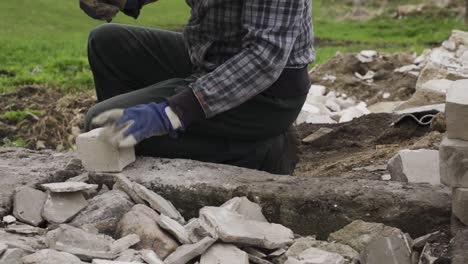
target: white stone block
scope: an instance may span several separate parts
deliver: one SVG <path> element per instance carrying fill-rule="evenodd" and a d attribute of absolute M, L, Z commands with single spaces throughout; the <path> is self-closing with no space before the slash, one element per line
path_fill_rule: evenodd
<path fill-rule="evenodd" d="M 108 172 L 121 172 L 126 166 L 135 161 L 135 152 L 133 147 L 129 148 L 119 148 L 110 144 L 98 136 L 103 128 L 99 128 L 86 133 L 82 134 L 77 137 L 76 143 L 78 152 L 78 156 L 82 161 L 84 168 L 89 171 Z"/>
<path fill-rule="evenodd" d="M 395 181 L 410 182 L 421 183 L 440 184 L 439 161 L 439 153 L 435 150 L 430 150 L 423 149 L 419 150 L 402 150 L 389 161 L 387 168 L 391 175 L 391 179 Z"/>
<path fill-rule="evenodd" d="M 468 226 L 468 188 L 455 188 L 453 189 L 452 200 L 452 211 L 455 216 L 463 223 Z"/>
<path fill-rule="evenodd" d="M 200 264 L 249 264 L 249 259 L 247 253 L 237 248 L 236 246 L 228 244 L 219 244 L 221 243 L 212 245 L 202 256 L 201 255 Z"/>
<path fill-rule="evenodd" d="M 468 188 L 468 142 L 466 141 L 444 138 L 439 148 L 440 162 L 440 168 L 441 182 L 446 185 L 454 188 L 461 187 Z"/>
<path fill-rule="evenodd" d="M 447 94 L 446 110 L 446 114 L 447 132 L 448 138 L 455 139 L 468 140 L 468 79 L 464 80 L 455 81 L 452 86 L 449 90 Z"/>

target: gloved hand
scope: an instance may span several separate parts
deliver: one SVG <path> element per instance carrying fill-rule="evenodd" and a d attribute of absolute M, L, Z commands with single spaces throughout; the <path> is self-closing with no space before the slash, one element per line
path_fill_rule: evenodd
<path fill-rule="evenodd" d="M 95 19 L 101 20 L 105 20 L 109 22 L 115 17 L 118 12 L 131 9 L 138 9 L 138 0 L 80 0 L 80 7 L 86 14 Z"/>
<path fill-rule="evenodd" d="M 101 133 L 100 137 L 104 138 L 112 144 L 121 147 L 128 147 L 133 146 L 145 139 L 154 136 L 168 135 L 176 136 L 177 130 L 183 130 L 183 126 L 180 120 L 177 116 L 164 101 L 163 103 L 157 103 L 143 104 L 125 109 L 115 109 L 104 112 L 99 115 L 92 120 L 92 124 L 98 126 L 105 126 Z"/>

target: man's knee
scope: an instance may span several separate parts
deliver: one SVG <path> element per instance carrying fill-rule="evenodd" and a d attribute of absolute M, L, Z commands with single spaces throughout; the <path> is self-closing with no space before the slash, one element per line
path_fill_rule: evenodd
<path fill-rule="evenodd" d="M 123 31 L 123 26 L 118 24 L 103 24 L 99 26 L 90 31 L 88 38 L 88 44 L 91 45 L 104 45 L 108 43 L 111 43 L 116 40 L 120 34 L 118 33 Z"/>

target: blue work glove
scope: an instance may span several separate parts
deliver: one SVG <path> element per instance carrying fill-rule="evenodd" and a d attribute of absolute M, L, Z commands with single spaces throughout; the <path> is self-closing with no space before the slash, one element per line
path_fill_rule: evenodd
<path fill-rule="evenodd" d="M 183 130 L 183 126 L 179 118 L 171 109 L 166 102 L 161 103 L 152 103 L 139 105 L 125 109 L 117 109 L 109 110 L 100 114 L 92 120 L 92 124 L 96 126 L 105 126 L 99 137 L 104 138 L 112 144 L 121 147 L 130 147 L 135 145 L 147 138 L 155 136 L 160 136 L 168 134 L 172 136 L 176 136 L 178 130 Z"/>

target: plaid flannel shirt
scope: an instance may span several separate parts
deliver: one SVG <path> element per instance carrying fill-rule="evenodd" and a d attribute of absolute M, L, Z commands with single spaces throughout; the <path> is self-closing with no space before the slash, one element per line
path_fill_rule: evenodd
<path fill-rule="evenodd" d="M 301 68 L 314 61 L 315 53 L 313 46 L 312 1 L 308 0 L 186 0 L 192 9 L 190 18 L 183 32 L 192 62 L 196 69 L 196 81 L 190 85 L 207 118 L 236 107 L 270 87 L 278 78 L 284 68 Z"/>

